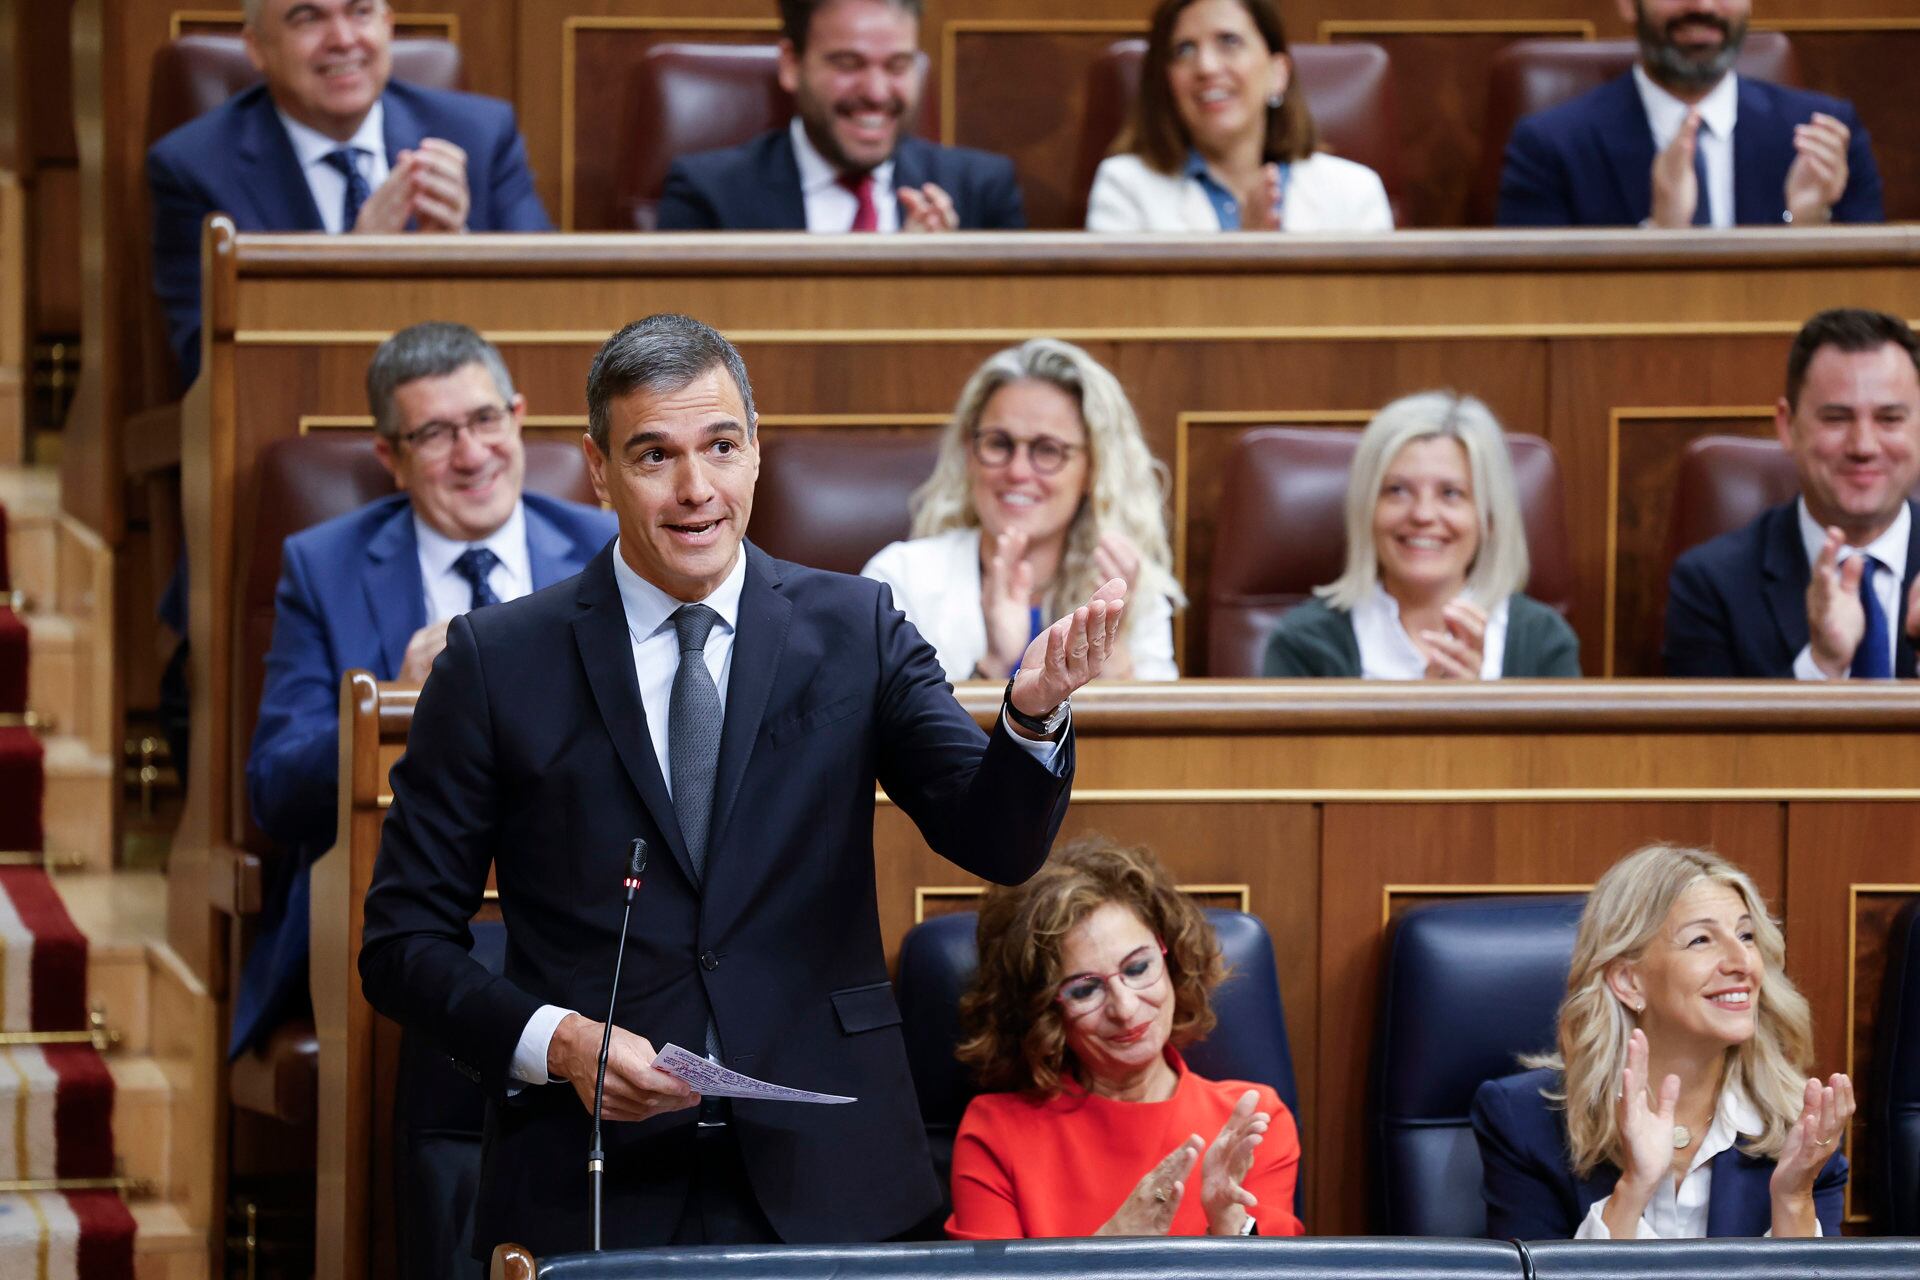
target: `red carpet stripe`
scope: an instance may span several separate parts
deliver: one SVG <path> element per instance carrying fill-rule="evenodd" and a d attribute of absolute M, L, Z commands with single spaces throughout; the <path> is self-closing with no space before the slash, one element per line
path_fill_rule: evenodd
<path fill-rule="evenodd" d="M 46 873 L 36 868 L 0 868 L 0 891 L 5 891 L 22 924 L 33 934 L 31 989 L 32 1008 L 31 1029 L 37 1031 L 84 1030 L 87 1024 L 86 994 L 87 942 L 85 936 L 76 928 Z"/>
<path fill-rule="evenodd" d="M 43 832 L 41 818 L 43 780 L 41 747 L 31 732 L 19 727 L 0 727 L 0 850 L 39 850 L 42 846 Z"/>
<path fill-rule="evenodd" d="M 28 647 L 29 636 L 25 623 L 9 608 L 0 605 L 0 713 L 17 713 L 26 711 Z"/>
<path fill-rule="evenodd" d="M 98 1178 L 112 1176 L 114 1147 L 112 1120 L 114 1088 L 112 1076 L 103 1058 L 88 1045 L 43 1046 L 44 1056 L 59 1078 L 55 1098 L 56 1177 L 63 1178 Z"/>
<path fill-rule="evenodd" d="M 134 1219 L 121 1198 L 111 1191 L 67 1192 L 67 1199 L 80 1228 L 76 1280 L 130 1280 L 134 1273 Z"/>

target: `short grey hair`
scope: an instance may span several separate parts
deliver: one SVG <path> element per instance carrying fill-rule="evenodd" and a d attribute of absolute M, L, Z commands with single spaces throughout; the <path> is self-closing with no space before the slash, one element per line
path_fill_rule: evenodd
<path fill-rule="evenodd" d="M 1343 574 L 1332 583 L 1315 588 L 1315 594 L 1337 609 L 1350 610 L 1379 582 L 1379 566 L 1373 531 L 1373 517 L 1383 476 L 1405 446 L 1423 439 L 1450 438 L 1459 441 L 1467 455 L 1480 536 L 1478 551 L 1468 570 L 1466 594 L 1489 610 L 1525 587 L 1530 567 L 1524 526 L 1511 459 L 1501 425 L 1482 400 L 1450 391 L 1430 391 L 1403 397 L 1384 407 L 1364 429 L 1353 461 L 1345 503 L 1346 563 Z"/>
<path fill-rule="evenodd" d="M 367 368 L 366 383 L 368 402 L 378 435 L 390 441 L 397 440 L 400 429 L 393 402 L 398 387 L 422 378 L 446 376 L 475 363 L 486 369 L 504 403 L 510 406 L 515 396 L 514 385 L 498 349 L 467 325 L 450 322 L 423 322 L 398 331 L 380 345 Z"/>
<path fill-rule="evenodd" d="M 740 394 L 750 440 L 758 428 L 753 396 L 744 361 L 731 343 L 712 327 L 685 315 L 663 312 L 629 324 L 606 340 L 594 359 L 587 378 L 588 434 L 603 456 L 609 451 L 611 401 L 639 391 L 666 393 L 681 390 L 718 366 L 725 369 Z"/>

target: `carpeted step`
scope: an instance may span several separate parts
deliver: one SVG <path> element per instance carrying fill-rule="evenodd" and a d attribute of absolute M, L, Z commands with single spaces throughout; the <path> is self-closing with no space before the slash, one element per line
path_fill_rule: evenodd
<path fill-rule="evenodd" d="M 42 849 L 43 829 L 41 812 L 44 786 L 42 747 L 31 731 L 21 727 L 0 726 L 0 851 L 37 850 Z"/>
<path fill-rule="evenodd" d="M 27 676 L 30 638 L 26 623 L 4 604 L 0 604 L 0 714 L 24 712 L 27 708 Z"/>
<path fill-rule="evenodd" d="M 0 1268 L 7 1277 L 22 1280 L 130 1280 L 134 1273 L 134 1218 L 116 1193 L 102 1191 L 13 1193 L 0 1195 Z"/>
<path fill-rule="evenodd" d="M 35 867 L 0 867 L 0 1031 L 74 1031 L 87 1029 L 87 942 L 71 919 L 47 875 Z"/>
<path fill-rule="evenodd" d="M 0 1045 L 0 1115 L 11 1122 L 0 1124 L 0 1181 L 105 1178 L 115 1174 L 112 1128 L 113 1078 L 101 1056 L 89 1045 Z"/>

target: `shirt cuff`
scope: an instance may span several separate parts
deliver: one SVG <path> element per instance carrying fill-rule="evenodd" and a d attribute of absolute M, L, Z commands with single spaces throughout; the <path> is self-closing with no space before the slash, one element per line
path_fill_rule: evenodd
<path fill-rule="evenodd" d="M 1598 1200 L 1591 1207 L 1586 1217 L 1581 1223 L 1573 1238 L 1577 1240 L 1609 1240 L 1613 1238 L 1604 1220 L 1605 1213 L 1610 1204 L 1611 1195 Z M 1658 1239 L 1643 1217 L 1636 1222 L 1635 1239 Z"/>
<path fill-rule="evenodd" d="M 1794 660 L 1792 671 L 1795 679 L 1805 681 L 1826 681 L 1830 679 L 1813 660 L 1810 644 L 1803 647 Z M 1848 673 L 1844 673 L 1836 679 L 1846 679 Z"/>
<path fill-rule="evenodd" d="M 1047 740 L 1034 740 L 1026 737 L 1014 728 L 1004 708 L 1001 723 L 1010 739 L 1022 749 L 1057 776 L 1063 773 L 1061 754 L 1071 729 L 1071 709 L 1070 704 L 1058 736 Z"/>
<path fill-rule="evenodd" d="M 540 1007 L 531 1017 L 519 1037 L 511 1062 L 510 1079 L 520 1085 L 542 1085 L 554 1082 L 547 1067 L 551 1039 L 558 1025 L 574 1011 L 549 1004 Z M 519 1089 L 509 1086 L 509 1093 L 517 1093 Z"/>

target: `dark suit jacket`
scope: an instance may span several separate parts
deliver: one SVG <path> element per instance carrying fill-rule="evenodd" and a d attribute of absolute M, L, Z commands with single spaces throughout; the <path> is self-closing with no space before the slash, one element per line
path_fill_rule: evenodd
<path fill-rule="evenodd" d="M 397 677 L 409 638 L 427 622 L 411 502 L 399 493 L 286 538 L 259 715 L 246 769 L 254 822 L 291 853 L 283 881 L 272 888 L 234 1003 L 233 1049 L 238 1050 L 275 1025 L 305 984 L 307 948 L 307 867 L 333 844 L 337 811 L 338 715 L 340 678 L 350 669 L 365 668 L 383 680 Z M 531 575 L 536 590 L 573 576 L 615 535 L 615 518 L 608 512 L 530 493 L 523 496 Z"/>
<path fill-rule="evenodd" d="M 1270 638 L 1264 655 L 1263 676 L 1284 678 L 1361 678 L 1362 664 L 1350 612 L 1334 609 L 1315 597 L 1286 612 Z M 1503 678 L 1580 678 L 1577 636 L 1557 611 L 1518 592 L 1509 598 L 1508 626 L 1501 671 Z"/>
<path fill-rule="evenodd" d="M 1721 678 L 1791 678 L 1794 659 L 1809 642 L 1805 595 L 1810 579 L 1810 567 L 1798 523 L 1796 500 L 1769 509 L 1752 523 L 1688 550 L 1676 560 L 1669 579 L 1662 666 L 1667 676 Z M 1902 679 L 1916 676 L 1915 652 L 1898 611 L 1889 621 L 1896 634 L 1894 674 Z M 1920 563 L 1920 506 L 1909 499 L 1912 526 L 1899 601 L 1905 601 Z"/>
<path fill-rule="evenodd" d="M 921 1222 L 939 1203 L 877 924 L 873 844 L 876 778 L 942 856 L 992 881 L 1019 882 L 1041 865 L 1066 807 L 1072 758 L 1058 777 L 998 729 L 987 736 L 955 702 L 936 657 L 877 582 L 778 562 L 750 546 L 729 678 L 705 882 L 695 879 L 646 725 L 610 547 L 576 581 L 457 619 L 416 709 L 367 903 L 360 971 L 371 1004 L 466 1063 L 492 1095 L 474 1245 L 477 1256 L 508 1239 L 545 1253 L 586 1248 L 588 1113 L 565 1083 L 506 1093 L 513 1050 L 530 1017 L 546 1002 L 602 1017 L 609 1001 L 629 841 L 646 838 L 652 853 L 628 937 L 616 1022 L 653 1042 L 699 1049 L 711 1016 L 728 1065 L 772 1081 L 858 1097 L 846 1107 L 734 1102 L 733 1123 L 760 1206 L 786 1241 L 882 1240 Z M 607 1129 L 607 1247 L 649 1246 L 669 1240 L 684 1207 L 695 1114 L 686 1111 Z M 469 926 L 493 867 L 509 939 L 504 975 L 496 978 L 468 957 Z"/>
<path fill-rule="evenodd" d="M 325 228 L 291 143 L 264 85 L 256 85 L 158 140 L 147 153 L 147 171 L 153 211 L 154 286 L 167 315 L 168 336 L 185 384 L 193 380 L 198 368 L 201 233 L 204 216 L 217 211 L 230 215 L 240 231 L 320 231 Z M 472 231 L 546 231 L 552 228 L 535 189 L 511 105 L 478 95 L 422 88 L 391 80 L 382 96 L 388 163 L 429 136 L 451 141 L 466 151 L 470 202 L 468 225 Z"/>
<path fill-rule="evenodd" d="M 1598 1166 L 1584 1179 L 1572 1173 L 1564 1113 L 1541 1096 L 1541 1090 L 1558 1084 L 1555 1071 L 1538 1069 L 1483 1083 L 1476 1092 L 1470 1113 L 1481 1153 L 1489 1238 L 1530 1240 L 1571 1239 L 1594 1203 L 1611 1194 L 1620 1170 L 1609 1164 Z M 1707 1228 L 1708 1237 L 1760 1237 L 1771 1228 L 1770 1181 L 1776 1162 L 1743 1154 L 1737 1144 L 1713 1157 Z M 1848 1165 L 1845 1156 L 1835 1151 L 1817 1177 L 1814 1189 L 1815 1210 L 1825 1237 L 1838 1237 Z"/>
<path fill-rule="evenodd" d="M 784 126 L 739 146 L 682 157 L 669 170 L 658 213 L 659 230 L 807 230 L 799 170 L 789 129 Z M 1024 229 L 1026 224 L 1013 164 L 1005 157 L 972 149 L 948 147 L 907 136 L 895 151 L 894 189 L 936 183 L 952 198 L 961 229 Z"/>
<path fill-rule="evenodd" d="M 1501 180 L 1497 223 L 1503 226 L 1634 226 L 1651 215 L 1651 167 L 1655 154 L 1651 128 L 1630 72 L 1572 100 L 1519 120 L 1508 142 Z M 1850 128 L 1848 185 L 1831 212 L 1835 222 L 1882 222 L 1882 187 L 1868 135 L 1850 103 L 1824 95 L 1740 77 L 1734 139 L 1735 224 L 1780 226 L 1785 212 L 1784 181 L 1794 158 L 1793 128 L 1819 111 L 1834 116 Z"/>

